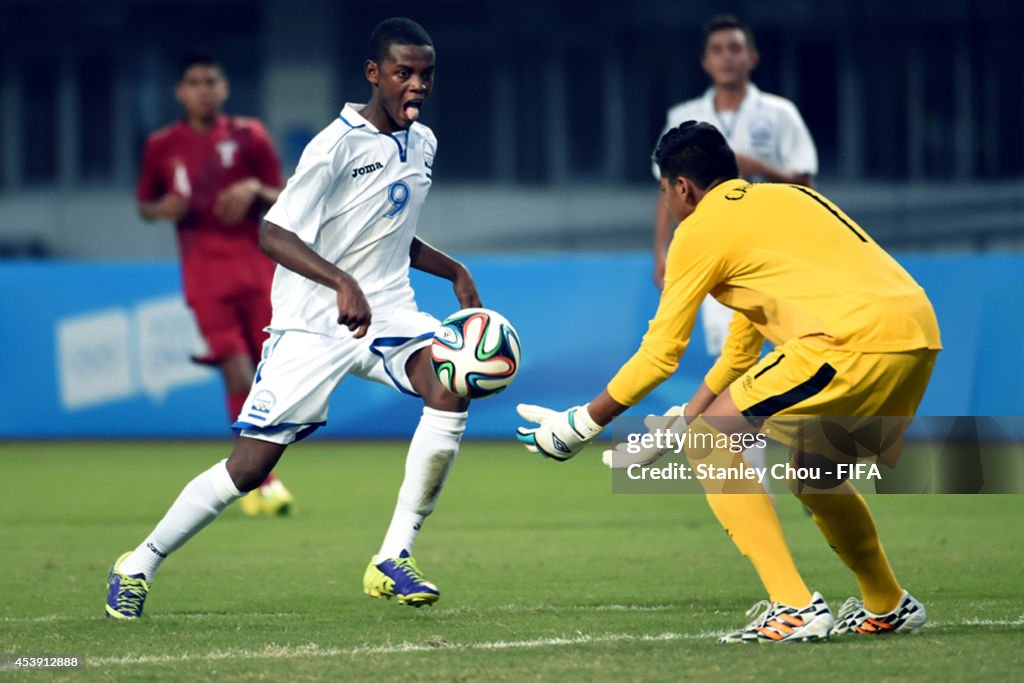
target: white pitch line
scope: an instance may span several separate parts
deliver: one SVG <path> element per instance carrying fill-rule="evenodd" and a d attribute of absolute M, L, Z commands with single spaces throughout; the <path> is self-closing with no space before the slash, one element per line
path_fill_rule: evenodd
<path fill-rule="evenodd" d="M 926 623 L 923 628 L 947 628 L 965 626 L 1024 626 L 1024 614 L 1023 614 L 1014 619 L 1008 620 L 974 619 L 970 618 L 957 622 L 946 622 Z"/>
<path fill-rule="evenodd" d="M 88 666 L 105 665 L 161 664 L 191 661 L 215 661 L 231 659 L 274 659 L 304 657 L 329 657 L 447 651 L 528 649 L 544 647 L 616 642 L 665 642 L 683 640 L 711 638 L 719 634 L 710 632 L 702 633 L 683 633 L 667 632 L 655 635 L 613 634 L 594 635 L 579 633 L 574 636 L 511 641 L 491 641 L 460 643 L 441 640 L 436 642 L 416 643 L 405 642 L 393 645 L 361 646 L 350 648 L 323 648 L 313 645 L 295 647 L 270 645 L 259 651 L 247 650 L 224 650 L 205 653 L 173 655 L 143 655 L 139 656 L 88 658 Z"/>
<path fill-rule="evenodd" d="M 407 642 L 383 645 L 365 645 L 348 648 L 322 647 L 313 644 L 301 646 L 281 646 L 272 643 L 259 650 L 234 649 L 195 653 L 88 658 L 88 665 L 106 665 L 167 664 L 194 661 L 213 661 L 251 659 L 323 658 L 328 657 L 412 653 L 442 651 L 485 651 L 527 649 L 621 642 L 665 642 L 706 639 L 710 641 L 721 634 L 709 631 L 692 633 L 678 632 L 666 632 L 655 635 L 620 633 L 592 634 L 578 633 L 572 636 L 518 640 L 485 641 L 460 643 L 440 639 L 435 642 Z M 958 621 L 930 622 L 923 627 L 929 631 L 968 626 L 981 627 L 1024 626 L 1024 614 L 1012 619 L 990 619 L 970 618 Z M 200 613 L 175 615 L 168 614 L 151 616 L 146 619 L 194 619 L 254 617 L 273 618 L 304 616 L 297 613 Z M 493 608 L 502 610 L 528 609 L 574 610 L 589 609 L 618 611 L 637 608 L 641 611 L 667 608 L 667 606 L 603 605 L 554 608 L 544 605 L 531 608 L 506 605 Z M 81 620 L 98 621 L 103 617 L 73 617 L 66 615 L 50 615 L 33 618 L 4 618 L 5 623 L 33 621 L 43 622 Z"/>
<path fill-rule="evenodd" d="M 375 655 L 445 651 L 485 651 L 527 649 L 621 642 L 669 642 L 687 640 L 711 640 L 719 636 L 720 632 L 666 632 L 656 635 L 640 635 L 624 633 L 590 634 L 581 633 L 564 637 L 458 643 L 440 639 L 435 642 L 403 643 L 371 646 L 367 645 L 348 648 L 320 647 L 314 644 L 302 646 L 279 646 L 273 643 L 260 650 L 221 650 L 204 653 L 196 653 L 89 658 L 88 665 L 170 664 L 191 661 L 216 661 L 238 659 L 281 659 L 307 657 L 318 658 L 344 656 Z M 1001 626 L 1024 626 L 1024 614 L 1014 619 L 970 619 L 954 622 L 939 622 L 926 624 L 925 629 L 932 630 L 968 626 L 996 627 Z"/>

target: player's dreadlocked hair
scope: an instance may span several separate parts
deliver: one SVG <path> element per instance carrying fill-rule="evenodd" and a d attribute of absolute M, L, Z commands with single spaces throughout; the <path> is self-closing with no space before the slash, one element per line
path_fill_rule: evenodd
<path fill-rule="evenodd" d="M 387 55 L 391 44 L 426 46 L 433 46 L 433 42 L 425 30 L 417 23 L 407 18 L 398 17 L 385 20 L 376 26 L 371 35 L 369 49 L 369 59 L 379 64 Z"/>
<path fill-rule="evenodd" d="M 665 133 L 660 140 L 653 156 L 663 176 L 672 179 L 680 176 L 688 178 L 701 189 L 705 189 L 715 180 L 740 177 L 735 155 L 718 129 L 708 123 L 691 121 L 683 123 Z"/>

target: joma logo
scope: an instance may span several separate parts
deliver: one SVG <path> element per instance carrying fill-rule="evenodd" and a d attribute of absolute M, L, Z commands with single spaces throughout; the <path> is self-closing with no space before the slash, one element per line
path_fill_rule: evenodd
<path fill-rule="evenodd" d="M 352 174 L 353 178 L 374 172 L 383 168 L 383 164 L 380 162 L 376 162 L 357 168 L 353 169 Z"/>

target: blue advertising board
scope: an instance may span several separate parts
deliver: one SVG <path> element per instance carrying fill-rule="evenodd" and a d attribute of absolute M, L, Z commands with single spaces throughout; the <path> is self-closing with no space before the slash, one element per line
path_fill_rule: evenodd
<path fill-rule="evenodd" d="M 0 312 L 6 328 L 4 353 L 0 355 L 0 439 L 76 438 L 214 438 L 226 436 L 228 420 L 218 372 L 190 362 L 190 356 L 202 353 L 202 343 L 181 297 L 177 264 L 162 262 L 13 262 L 0 264 Z M 522 371 L 505 393 L 473 404 L 468 438 L 509 438 L 518 422 L 514 407 L 520 401 L 562 408 L 589 400 L 636 348 L 657 305 L 658 293 L 650 283 L 648 253 L 481 256 L 465 258 L 476 278 L 485 305 L 505 314 L 517 328 L 523 344 Z M 1024 261 L 1021 255 L 907 255 L 898 258 L 927 291 L 938 313 L 944 346 L 920 412 L 925 415 L 1021 415 L 1024 402 Z M 343 382 L 333 396 L 328 421 L 318 437 L 389 438 L 409 435 L 421 408 L 420 403 L 386 386 L 351 378 Z M 712 362 L 699 323 L 677 374 L 630 412 L 658 412 L 689 397 Z M 419 307 L 441 318 L 459 308 L 448 283 L 414 272 Z"/>

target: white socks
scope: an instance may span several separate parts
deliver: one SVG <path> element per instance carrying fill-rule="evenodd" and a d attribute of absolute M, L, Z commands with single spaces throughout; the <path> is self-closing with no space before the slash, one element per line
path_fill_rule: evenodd
<path fill-rule="evenodd" d="M 377 557 L 382 559 L 398 557 L 403 550 L 410 552 L 423 521 L 433 511 L 451 466 L 457 454 L 468 416 L 467 412 L 447 412 L 424 407 L 422 416 L 410 444 L 406 462 L 405 476 L 399 494 L 395 512 Z"/>
<path fill-rule="evenodd" d="M 151 581 L 163 560 L 172 552 L 176 550 L 213 520 L 231 503 L 244 495 L 235 486 L 226 468 L 226 459 L 199 475 L 186 485 L 165 515 L 149 535 L 116 569 L 124 575 L 144 574 L 147 581 Z"/>
<path fill-rule="evenodd" d="M 398 557 L 403 550 L 410 551 L 423 521 L 433 510 L 459 448 L 468 414 L 442 411 L 424 407 L 422 417 L 410 443 L 404 478 L 393 517 L 378 555 L 381 559 Z M 143 574 L 147 581 L 151 581 L 163 560 L 211 522 L 231 503 L 244 495 L 235 486 L 227 470 L 225 459 L 199 475 L 186 485 L 165 515 L 142 543 L 118 565 L 117 570 L 126 575 Z"/>

